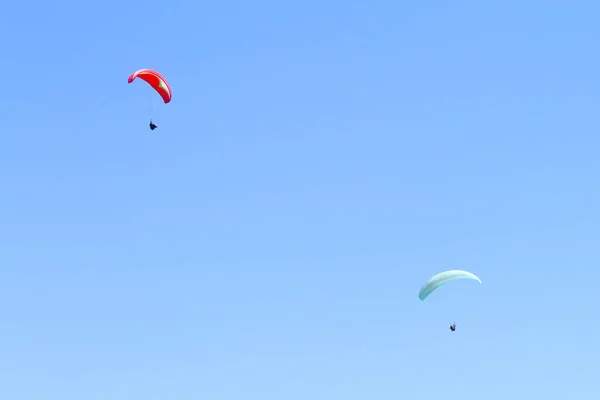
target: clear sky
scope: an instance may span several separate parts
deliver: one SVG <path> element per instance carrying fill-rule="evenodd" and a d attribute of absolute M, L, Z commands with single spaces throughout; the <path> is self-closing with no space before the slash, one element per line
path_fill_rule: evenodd
<path fill-rule="evenodd" d="M 592 287 L 600 278 L 599 134 L 600 72 L 598 1 L 313 1 L 148 1 L 135 3 L 60 1 L 4 3 L 0 23 L 3 86 L 0 161 L 0 398 L 10 400 L 204 399 L 217 400 L 463 400 L 592 398 L 597 391 L 600 322 L 598 293 Z M 127 75 L 140 68 L 154 68 L 166 76 L 173 88 L 173 102 L 156 106 L 157 131 L 147 129 L 153 94 L 141 80 L 128 86 Z M 433 274 L 454 267 L 476 273 L 484 283 L 454 282 L 420 303 L 417 294 L 423 282 Z M 455 319 L 459 328 L 452 334 L 447 325 Z"/>

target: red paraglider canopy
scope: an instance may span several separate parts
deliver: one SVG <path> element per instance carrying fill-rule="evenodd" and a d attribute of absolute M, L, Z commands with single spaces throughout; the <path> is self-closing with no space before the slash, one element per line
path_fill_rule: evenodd
<path fill-rule="evenodd" d="M 166 80 L 162 75 L 155 71 L 150 69 L 140 69 L 129 76 L 128 83 L 132 83 L 137 77 L 147 82 L 151 87 L 157 91 L 164 101 L 165 104 L 171 102 L 172 94 L 170 86 Z"/>

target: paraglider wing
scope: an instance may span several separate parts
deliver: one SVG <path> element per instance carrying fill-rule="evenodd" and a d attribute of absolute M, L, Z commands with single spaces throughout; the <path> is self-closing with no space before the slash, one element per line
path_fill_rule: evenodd
<path fill-rule="evenodd" d="M 132 83 L 137 77 L 147 82 L 153 89 L 157 91 L 162 98 L 165 104 L 171 102 L 172 94 L 170 86 L 166 80 L 162 75 L 157 72 L 150 69 L 142 69 L 137 71 L 130 75 L 128 79 L 128 83 Z"/>
<path fill-rule="evenodd" d="M 431 293 L 441 286 L 449 282 L 461 279 L 469 279 L 478 281 L 481 285 L 481 280 L 475 275 L 469 272 L 460 270 L 450 270 L 435 275 L 426 282 L 421 289 L 419 293 L 419 297 L 422 301 L 426 299 Z"/>

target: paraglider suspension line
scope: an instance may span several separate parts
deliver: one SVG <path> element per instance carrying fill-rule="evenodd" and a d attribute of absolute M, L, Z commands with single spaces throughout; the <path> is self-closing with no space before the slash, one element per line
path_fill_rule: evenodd
<path fill-rule="evenodd" d="M 153 117 L 155 113 L 156 107 L 156 100 L 153 95 L 152 98 L 152 106 L 150 118 L 151 122 L 153 119 Z"/>

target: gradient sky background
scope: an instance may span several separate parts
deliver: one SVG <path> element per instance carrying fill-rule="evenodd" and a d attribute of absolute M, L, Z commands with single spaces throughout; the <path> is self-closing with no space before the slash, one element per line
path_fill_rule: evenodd
<path fill-rule="evenodd" d="M 0 150 L 0 398 L 10 400 L 204 399 L 217 400 L 462 400 L 591 398 L 597 391 L 600 317 L 597 291 L 600 229 L 599 148 L 600 73 L 598 1 L 300 1 L 149 1 L 137 3 L 69 1 L 6 3 L 0 18 L 3 87 Z M 140 68 L 157 68 L 173 87 L 173 102 L 156 108 L 157 131 L 147 129 L 152 93 L 141 81 L 127 85 L 127 75 Z M 454 267 L 478 273 L 484 285 L 462 281 L 445 287 L 421 303 L 416 296 L 423 282 L 433 274 Z M 459 328 L 453 335 L 447 325 L 455 319 Z"/>

